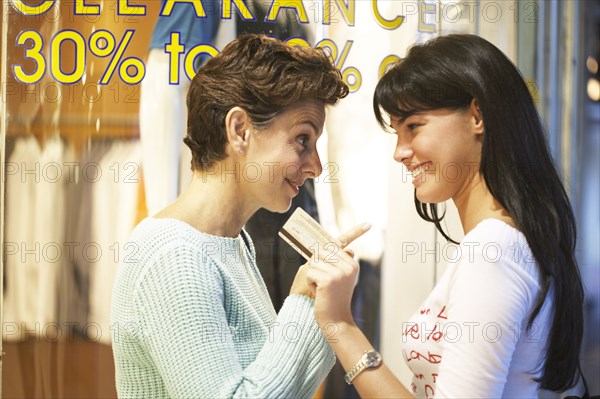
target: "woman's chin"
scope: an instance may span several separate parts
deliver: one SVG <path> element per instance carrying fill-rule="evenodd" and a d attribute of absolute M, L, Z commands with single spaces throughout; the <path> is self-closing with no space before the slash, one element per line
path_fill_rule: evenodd
<path fill-rule="evenodd" d="M 434 204 L 442 203 L 446 201 L 451 198 L 441 195 L 438 193 L 433 193 L 423 189 L 417 188 L 416 191 L 416 197 L 421 203 Z"/>
<path fill-rule="evenodd" d="M 287 201 L 282 201 L 279 203 L 272 203 L 268 205 L 263 207 L 265 209 L 271 212 L 276 213 L 284 213 L 288 211 L 291 207 L 292 202 L 291 199 Z"/>

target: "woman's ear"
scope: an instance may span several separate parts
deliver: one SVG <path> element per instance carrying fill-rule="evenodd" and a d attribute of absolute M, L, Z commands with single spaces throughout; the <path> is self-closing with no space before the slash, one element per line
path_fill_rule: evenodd
<path fill-rule="evenodd" d="M 225 128 L 228 141 L 234 151 L 241 154 L 244 154 L 249 138 L 250 118 L 246 111 L 240 107 L 236 106 L 229 110 L 225 119 Z"/>
<path fill-rule="evenodd" d="M 473 120 L 476 135 L 477 134 L 483 134 L 484 132 L 484 128 L 483 117 L 477 101 L 476 99 L 472 99 L 470 106 L 470 109 Z"/>

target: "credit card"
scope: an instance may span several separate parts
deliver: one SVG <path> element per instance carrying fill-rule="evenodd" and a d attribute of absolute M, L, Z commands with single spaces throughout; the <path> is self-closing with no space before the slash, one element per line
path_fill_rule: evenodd
<path fill-rule="evenodd" d="M 315 220 L 301 208 L 297 208 L 279 232 L 279 236 L 283 239 L 306 259 L 310 260 L 319 246 L 323 249 L 323 253 L 316 257 L 323 257 L 336 251 L 342 247 L 341 242 L 332 236 Z"/>

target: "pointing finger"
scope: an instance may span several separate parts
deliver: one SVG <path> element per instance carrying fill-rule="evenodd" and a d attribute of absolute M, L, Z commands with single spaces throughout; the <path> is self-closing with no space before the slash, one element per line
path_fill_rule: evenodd
<path fill-rule="evenodd" d="M 341 235 L 338 238 L 342 245 L 342 248 L 344 248 L 354 241 L 356 239 L 366 233 L 370 229 L 372 225 L 369 223 L 365 223 L 358 225 L 345 232 Z"/>

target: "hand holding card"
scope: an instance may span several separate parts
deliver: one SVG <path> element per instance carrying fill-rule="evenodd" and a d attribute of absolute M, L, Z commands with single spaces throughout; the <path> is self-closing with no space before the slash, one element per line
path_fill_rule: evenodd
<path fill-rule="evenodd" d="M 279 236 L 281 237 L 307 260 L 311 259 L 319 247 L 323 248 L 327 251 L 332 248 L 335 250 L 339 249 L 343 249 L 353 241 L 370 229 L 371 225 L 367 223 L 359 225 L 349 230 L 336 239 L 329 234 L 320 224 L 301 208 L 297 208 L 279 232 Z"/>
<path fill-rule="evenodd" d="M 335 256 L 339 249 L 343 249 L 352 256 L 351 250 L 345 248 L 357 238 L 361 236 L 370 229 L 371 225 L 367 223 L 356 226 L 346 232 L 336 239 L 324 230 L 313 218 L 300 208 L 297 208 L 278 234 L 309 262 L 316 252 L 316 258 L 325 257 L 325 259 Z M 308 263 L 299 268 L 298 272 L 290 290 L 290 294 L 300 294 L 315 298 L 314 286 L 311 287 L 307 282 L 306 275 L 308 268 Z M 321 252 L 317 253 L 318 248 L 321 248 Z"/>

